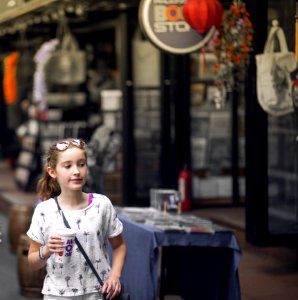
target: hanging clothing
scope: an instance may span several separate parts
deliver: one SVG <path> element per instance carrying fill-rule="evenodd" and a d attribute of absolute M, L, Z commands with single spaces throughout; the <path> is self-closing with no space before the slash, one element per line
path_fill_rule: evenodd
<path fill-rule="evenodd" d="M 6 123 L 7 118 L 6 117 L 6 105 L 4 99 L 3 89 L 4 88 L 0 89 L 0 128 L 1 132 L 0 137 L 0 146 L 2 149 L 6 148 L 6 146 L 8 142 L 8 135 Z M 4 70 L 4 57 L 5 57 L 2 53 L 0 56 L 0 82 L 3 82 Z"/>
<path fill-rule="evenodd" d="M 4 99 L 6 104 L 10 105 L 15 104 L 17 97 L 17 87 L 16 72 L 17 64 L 19 57 L 19 52 L 15 51 L 5 57 L 4 60 L 4 72 L 3 85 Z"/>
<path fill-rule="evenodd" d="M 47 90 L 45 74 L 44 70 L 47 62 L 55 50 L 59 43 L 59 39 L 53 39 L 46 42 L 41 45 L 41 46 L 37 51 L 34 57 L 34 61 L 36 65 L 33 81 L 33 93 L 32 97 L 34 103 L 38 104 L 41 111 L 45 111 L 47 108 L 46 98 Z"/>
<path fill-rule="evenodd" d="M 20 54 L 17 50 L 7 55 L 3 58 L 3 92 L 4 102 L 6 105 L 6 125 L 8 129 L 13 131 L 20 125 L 21 121 L 21 109 L 19 99 L 19 83 L 18 78 L 17 71 L 20 58 Z"/>

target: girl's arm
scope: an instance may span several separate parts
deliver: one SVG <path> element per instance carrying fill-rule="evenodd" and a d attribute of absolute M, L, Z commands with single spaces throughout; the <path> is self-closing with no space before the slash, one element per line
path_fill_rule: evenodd
<path fill-rule="evenodd" d="M 28 258 L 29 265 L 35 270 L 41 269 L 41 268 L 45 266 L 47 260 L 53 253 L 61 251 L 61 247 L 63 247 L 63 242 L 62 242 L 60 237 L 58 236 L 52 236 L 49 240 L 47 244 L 43 246 L 43 245 L 32 240 L 31 240 L 29 249 Z"/>
<path fill-rule="evenodd" d="M 41 252 L 42 253 L 39 253 L 40 249 L 42 246 L 42 245 L 32 240 L 31 240 L 29 249 L 28 258 L 29 265 L 35 270 L 41 269 L 41 268 L 45 266 L 46 262 L 46 261 L 49 256 L 48 257 L 44 256 L 46 255 L 45 247 L 44 246 Z M 43 255 L 44 260 L 40 258 L 40 255 Z"/>
<path fill-rule="evenodd" d="M 120 293 L 121 287 L 120 279 L 125 260 L 126 254 L 126 244 L 121 234 L 117 236 L 109 239 L 112 249 L 112 262 L 111 271 L 109 275 L 109 277 L 104 284 L 102 290 L 103 293 L 107 293 L 107 297 L 112 299 Z"/>

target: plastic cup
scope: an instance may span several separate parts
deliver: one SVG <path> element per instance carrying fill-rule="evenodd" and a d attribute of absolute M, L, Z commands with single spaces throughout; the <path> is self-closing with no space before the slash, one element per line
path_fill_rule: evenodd
<path fill-rule="evenodd" d="M 68 228 L 62 228 L 64 229 L 60 229 L 56 230 L 56 234 L 60 236 L 62 239 L 64 244 L 64 248 L 62 252 L 56 253 L 55 258 L 55 262 L 63 264 L 69 262 L 70 259 L 72 254 L 73 247 L 75 242 L 74 240 L 76 235 L 76 231 L 72 229 Z"/>

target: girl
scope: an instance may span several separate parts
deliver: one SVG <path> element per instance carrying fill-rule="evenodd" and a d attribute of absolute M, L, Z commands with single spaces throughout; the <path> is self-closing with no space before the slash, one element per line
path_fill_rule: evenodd
<path fill-rule="evenodd" d="M 99 194 L 87 194 L 82 191 L 87 177 L 87 159 L 84 140 L 79 139 L 66 139 L 56 143 L 51 146 L 45 156 L 45 163 L 43 173 L 37 185 L 37 192 L 43 201 L 35 209 L 30 227 L 27 233 L 31 240 L 28 257 L 29 265 L 36 270 L 46 265 L 47 273 L 44 282 L 42 291 L 45 300 L 62 299 L 91 300 L 98 300 L 103 293 L 107 293 L 106 297 L 112 299 L 118 295 L 121 289 L 120 278 L 126 255 L 126 246 L 122 234 L 123 227 L 110 201 L 106 196 Z M 76 230 L 76 235 L 104 283 L 101 288 L 96 277 L 75 244 L 68 264 L 57 263 L 54 258 L 63 248 L 63 241 L 55 232 L 61 228 L 66 228 L 56 202 L 55 196 L 71 228 Z M 112 264 L 110 267 L 106 239 L 110 242 L 112 249 Z"/>

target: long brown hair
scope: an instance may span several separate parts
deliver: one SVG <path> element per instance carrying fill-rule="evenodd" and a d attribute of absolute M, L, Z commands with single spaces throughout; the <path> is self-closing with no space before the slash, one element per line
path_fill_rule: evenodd
<path fill-rule="evenodd" d="M 87 156 L 85 149 L 85 143 L 82 139 L 68 138 L 65 139 L 57 142 L 51 145 L 49 149 L 44 156 L 44 164 L 42 174 L 40 178 L 37 183 L 37 191 L 39 198 L 43 200 L 43 201 L 53 197 L 57 196 L 61 193 L 61 189 L 59 184 L 56 179 L 51 177 L 48 173 L 48 166 L 55 170 L 57 165 L 59 154 L 68 148 L 77 147 L 83 150 L 86 158 Z M 64 150 L 59 150 L 57 146 L 60 144 L 66 144 L 67 146 Z M 73 141 L 78 141 L 79 145 L 74 144 Z"/>

